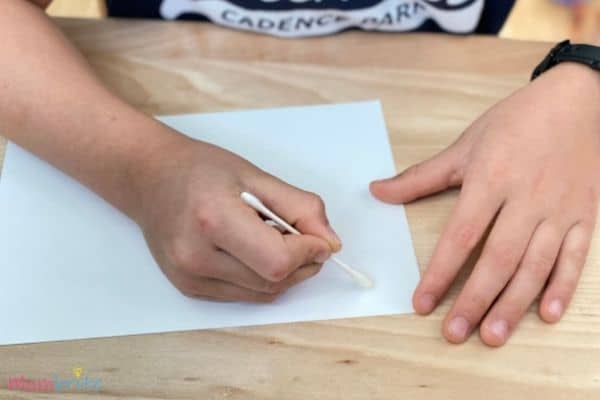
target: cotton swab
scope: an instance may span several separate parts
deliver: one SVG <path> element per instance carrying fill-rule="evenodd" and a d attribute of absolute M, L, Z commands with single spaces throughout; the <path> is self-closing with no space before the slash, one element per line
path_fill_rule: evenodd
<path fill-rule="evenodd" d="M 292 234 L 301 235 L 299 231 L 285 221 L 267 207 L 255 196 L 247 192 L 242 192 L 241 197 L 244 202 L 258 212 L 273 221 L 270 225 L 276 224 L 275 225 Z M 361 272 L 351 267 L 347 264 L 336 257 L 332 255 L 331 260 L 350 276 L 354 281 L 364 288 L 372 288 L 374 285 L 371 279 Z"/>

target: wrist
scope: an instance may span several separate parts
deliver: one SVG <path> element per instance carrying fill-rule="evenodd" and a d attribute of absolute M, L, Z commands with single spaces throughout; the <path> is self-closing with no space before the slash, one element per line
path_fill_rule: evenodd
<path fill-rule="evenodd" d="M 600 101 L 600 71 L 591 68 L 585 65 L 573 62 L 563 62 L 548 71 L 531 83 L 536 84 L 539 80 L 539 84 L 549 85 L 553 88 L 550 94 L 564 98 L 564 102 L 573 100 L 576 104 L 579 102 L 588 106 L 592 106 L 596 107 Z M 571 92 L 575 96 L 568 96 Z"/>
<path fill-rule="evenodd" d="M 552 72 L 553 70 L 555 74 L 560 74 L 567 78 L 576 79 L 580 81 L 585 81 L 594 84 L 600 85 L 600 71 L 593 69 L 586 65 L 574 62 L 562 62 L 551 70 L 546 73 Z"/>
<path fill-rule="evenodd" d="M 145 206 L 151 199 L 154 192 L 171 166 L 177 164 L 179 160 L 177 154 L 180 154 L 182 149 L 189 146 L 194 140 L 156 121 L 152 120 L 146 131 L 147 137 L 139 148 L 133 149 L 126 155 L 122 168 L 121 192 L 123 195 L 120 203 L 117 207 L 135 221 L 139 223 L 142 217 Z"/>

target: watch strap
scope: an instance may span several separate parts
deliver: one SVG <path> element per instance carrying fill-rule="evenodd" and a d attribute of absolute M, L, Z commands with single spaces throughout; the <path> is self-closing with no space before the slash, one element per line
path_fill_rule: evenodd
<path fill-rule="evenodd" d="M 569 61 L 584 64 L 594 69 L 600 70 L 600 47 L 583 44 L 571 44 L 569 40 L 565 40 L 565 41 L 558 43 L 535 69 L 532 74 L 531 80 L 533 80 L 543 73 L 562 62 Z"/>

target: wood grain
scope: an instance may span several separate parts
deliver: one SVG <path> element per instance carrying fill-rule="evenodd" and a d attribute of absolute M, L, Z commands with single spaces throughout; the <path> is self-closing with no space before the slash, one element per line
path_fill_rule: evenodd
<path fill-rule="evenodd" d="M 47 10 L 48 14 L 53 16 L 68 17 L 74 17 L 97 18 L 106 16 L 106 6 L 105 1 L 97 0 L 53 0 Z"/>
<path fill-rule="evenodd" d="M 562 323 L 550 326 L 539 321 L 533 308 L 505 348 L 489 349 L 474 335 L 464 346 L 449 345 L 440 336 L 440 322 L 459 286 L 455 285 L 449 297 L 435 313 L 427 318 L 409 315 L 114 338 L 0 347 L 0 398 L 129 399 L 452 399 L 591 398 L 600 393 L 600 244 L 596 234 L 589 260 L 576 296 Z M 455 37 L 413 34 L 393 35 L 350 32 L 333 37 L 291 41 L 245 34 L 202 24 L 141 22 L 62 20 L 59 25 L 83 52 L 106 83 L 117 93 L 149 115 L 381 99 L 398 170 L 429 156 L 451 143 L 483 110 L 527 81 L 530 69 L 548 49 L 548 44 L 510 41 L 486 37 Z M 452 191 L 406 206 L 420 266 L 425 266 L 457 195 Z M 7 391 L 8 376 L 23 375 L 30 378 L 67 376 L 73 367 L 82 366 L 90 376 L 103 379 L 102 393 L 46 395 Z"/>
<path fill-rule="evenodd" d="M 575 22 L 571 11 L 571 7 L 561 4 L 557 1 L 535 0 L 517 0 L 509 16 L 499 34 L 501 37 L 534 40 L 559 41 L 569 38 L 585 41 L 587 35 L 579 35 L 572 29 Z"/>

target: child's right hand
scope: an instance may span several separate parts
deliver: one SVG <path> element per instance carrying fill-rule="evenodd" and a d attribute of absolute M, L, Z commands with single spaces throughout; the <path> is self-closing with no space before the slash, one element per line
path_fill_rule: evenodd
<path fill-rule="evenodd" d="M 341 249 L 340 241 L 328 223 L 323 204 L 318 196 L 295 188 L 267 174 L 236 155 L 215 146 L 185 138 L 168 150 L 152 156 L 151 167 L 136 173 L 136 189 L 141 203 L 132 216 L 142 228 L 151 252 L 167 277 L 184 295 L 226 301 L 270 302 L 290 287 L 316 274 L 332 252 Z M 240 195 L 244 190 L 254 193 L 277 213 L 305 234 L 299 236 L 283 234 L 266 224 L 259 215 L 241 200 Z"/>
<path fill-rule="evenodd" d="M 2 48 L 4 60 L 20 60 L 16 62 L 0 62 L 0 85 L 3 91 L 0 100 L 0 129 L 11 140 L 70 175 L 131 217 L 141 226 L 153 255 L 173 284 L 185 294 L 223 300 L 269 301 L 293 285 L 317 273 L 322 262 L 341 245 L 328 224 L 322 203 L 317 196 L 292 187 L 269 175 L 229 152 L 188 138 L 172 131 L 131 107 L 106 89 L 83 58 L 40 9 L 22 0 L 3 0 L 0 16 L 0 37 L 8 38 Z M 251 191 L 276 212 L 306 234 L 301 236 L 283 235 L 263 222 L 240 198 L 241 191 Z M 22 69 L 22 65 L 43 67 Z M 39 0 L 35 4 L 44 5 L 48 2 Z"/>

